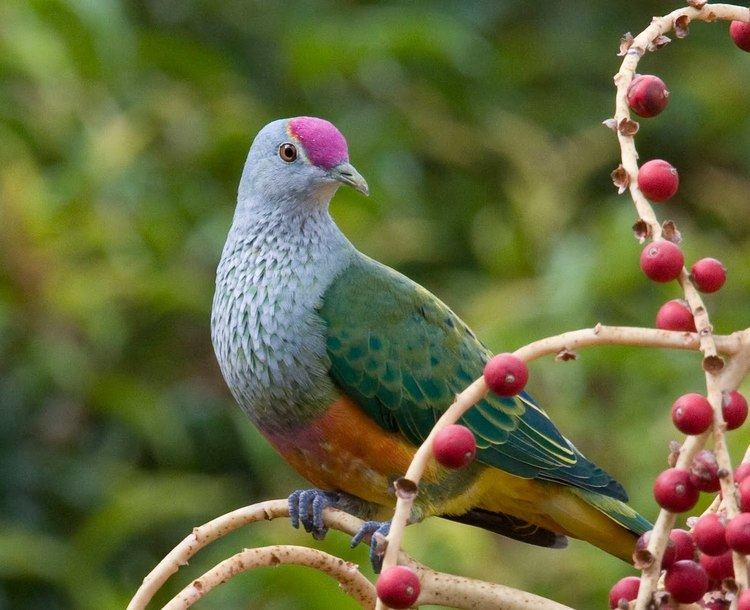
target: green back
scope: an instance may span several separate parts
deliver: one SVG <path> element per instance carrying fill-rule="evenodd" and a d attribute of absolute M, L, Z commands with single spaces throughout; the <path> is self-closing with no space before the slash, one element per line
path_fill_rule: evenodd
<path fill-rule="evenodd" d="M 426 437 L 440 415 L 453 401 L 454 396 L 482 374 L 484 365 L 491 355 L 470 330 L 450 309 L 427 290 L 395 271 L 361 255 L 336 278 L 323 297 L 320 314 L 328 326 L 327 345 L 333 380 L 383 428 L 403 434 L 411 443 L 420 444 Z M 550 480 L 624 500 L 628 498 L 619 483 L 584 457 L 561 434 L 542 409 L 526 393 L 514 398 L 502 398 L 491 393 L 460 420 L 477 436 L 477 461 L 522 477 Z"/>

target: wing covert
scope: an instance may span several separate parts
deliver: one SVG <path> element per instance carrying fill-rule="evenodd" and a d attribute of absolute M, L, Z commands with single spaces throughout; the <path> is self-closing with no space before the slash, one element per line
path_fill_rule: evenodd
<path fill-rule="evenodd" d="M 337 277 L 324 295 L 319 311 L 327 326 L 327 347 L 333 380 L 371 417 L 385 429 L 403 434 L 411 443 L 420 444 L 426 437 L 440 415 L 453 401 L 454 396 L 480 375 L 491 354 L 476 338 L 471 330 L 444 304 L 428 291 L 399 273 L 362 255 Z M 478 461 L 522 477 L 551 480 L 625 500 L 626 493 L 613 478 L 585 458 L 557 429 L 542 409 L 525 392 L 514 398 L 504 398 L 490 394 L 460 420 L 476 435 Z"/>

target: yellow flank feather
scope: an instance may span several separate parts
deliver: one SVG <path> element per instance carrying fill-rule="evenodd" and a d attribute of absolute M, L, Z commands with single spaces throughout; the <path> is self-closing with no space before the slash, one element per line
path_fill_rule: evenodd
<path fill-rule="evenodd" d="M 586 541 L 627 562 L 631 562 L 636 536 L 579 496 L 572 488 L 552 482 L 521 478 L 493 468 L 487 468 L 468 491 L 451 500 L 440 509 L 446 514 L 461 514 L 475 507 L 489 511 L 506 513 L 554 532 Z"/>

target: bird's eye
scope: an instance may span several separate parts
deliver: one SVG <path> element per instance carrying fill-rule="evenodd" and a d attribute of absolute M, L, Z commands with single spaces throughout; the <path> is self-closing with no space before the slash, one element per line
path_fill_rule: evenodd
<path fill-rule="evenodd" d="M 293 144 L 289 143 L 283 143 L 279 148 L 278 154 L 283 161 L 288 162 L 292 162 L 296 160 L 297 156 L 297 149 Z"/>

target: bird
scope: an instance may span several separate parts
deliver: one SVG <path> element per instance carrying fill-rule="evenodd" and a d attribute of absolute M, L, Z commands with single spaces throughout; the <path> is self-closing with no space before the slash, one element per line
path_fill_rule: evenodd
<path fill-rule="evenodd" d="M 351 546 L 370 536 L 370 558 L 377 572 L 383 555 L 375 541 L 388 533 L 395 499 L 394 482 L 405 473 L 415 452 L 454 397 L 480 375 L 492 353 L 448 306 L 415 281 L 360 252 L 339 229 L 329 212 L 329 201 L 343 184 L 369 195 L 368 183 L 349 161 L 348 142 L 334 124 L 321 118 L 303 116 L 272 121 L 260 130 L 252 143 L 241 176 L 233 220 L 218 264 L 211 318 L 211 336 L 218 363 L 232 395 L 265 438 L 291 466 L 315 487 L 293 491 L 288 497 L 292 526 L 301 525 L 317 539 L 327 534 L 322 509 L 333 506 L 365 520 Z M 585 457 L 560 431 L 532 397 L 524 391 L 509 399 L 490 393 L 459 419 L 477 437 L 476 459 L 465 469 L 448 469 L 431 460 L 422 480 L 409 519 L 411 524 L 433 515 L 480 527 L 520 541 L 551 548 L 565 547 L 569 536 L 586 541 L 630 563 L 636 538 L 651 528 L 651 524 L 627 504 L 627 493 L 614 478 Z"/>

